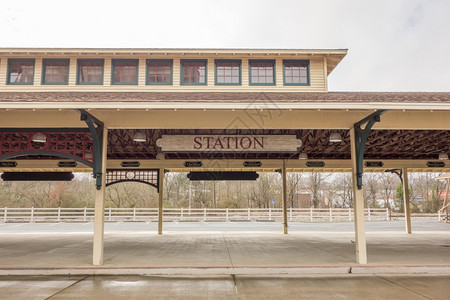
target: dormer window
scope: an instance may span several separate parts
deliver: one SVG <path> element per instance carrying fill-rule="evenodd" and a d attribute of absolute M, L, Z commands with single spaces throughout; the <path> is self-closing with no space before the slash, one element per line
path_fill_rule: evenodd
<path fill-rule="evenodd" d="M 90 85 L 88 84 L 97 85 L 102 85 L 103 83 L 104 59 L 79 59 L 78 62 L 78 69 L 77 80 L 78 84 L 83 84 Z"/>
<path fill-rule="evenodd" d="M 138 72 L 138 60 L 133 60 L 114 59 L 112 62 L 112 84 L 137 84 Z"/>
<path fill-rule="evenodd" d="M 250 60 L 249 63 L 249 81 L 250 85 L 275 85 L 275 60 Z"/>
<path fill-rule="evenodd" d="M 34 71 L 35 59 L 8 59 L 8 67 L 7 84 L 33 85 L 34 77 Z"/>
<path fill-rule="evenodd" d="M 172 85 L 172 76 L 173 60 L 162 60 L 156 59 L 150 60 L 150 58 L 147 62 L 147 84 L 152 85 Z"/>
<path fill-rule="evenodd" d="M 217 85 L 241 85 L 241 60 L 215 60 L 215 81 Z"/>
<path fill-rule="evenodd" d="M 207 85 L 207 60 L 181 60 L 181 84 L 186 85 Z"/>
<path fill-rule="evenodd" d="M 309 60 L 284 60 L 283 63 L 284 85 L 310 85 L 309 72 Z"/>
<path fill-rule="evenodd" d="M 42 80 L 42 84 L 68 84 L 69 68 L 69 59 L 44 59 L 43 61 Z"/>

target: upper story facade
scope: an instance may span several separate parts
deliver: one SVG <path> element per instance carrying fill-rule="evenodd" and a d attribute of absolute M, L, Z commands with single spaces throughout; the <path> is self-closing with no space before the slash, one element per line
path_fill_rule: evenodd
<path fill-rule="evenodd" d="M 222 49 L 49 49 L 1 48 L 0 53 L 0 91 L 7 92 L 99 91 L 106 92 L 194 92 L 307 92 L 324 93 L 328 92 L 327 77 L 348 52 L 344 49 L 328 50 Z"/>

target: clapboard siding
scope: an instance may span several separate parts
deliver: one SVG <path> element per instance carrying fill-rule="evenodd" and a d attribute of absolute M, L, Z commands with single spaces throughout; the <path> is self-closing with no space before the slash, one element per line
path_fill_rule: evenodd
<path fill-rule="evenodd" d="M 7 63 L 7 59 L 5 58 L 0 58 L 0 87 L 2 87 L 6 85 L 6 81 Z"/>
<path fill-rule="evenodd" d="M 210 54 L 204 55 L 195 54 L 185 55 L 167 55 L 163 54 L 151 55 L 115 55 L 111 54 L 99 55 L 85 55 L 72 53 L 67 55 L 41 54 L 29 55 L 29 58 L 35 58 L 35 76 L 33 85 L 6 85 L 7 62 L 8 58 L 23 58 L 24 56 L 7 55 L 0 57 L 0 90 L 7 91 L 125 91 L 218 91 L 259 91 L 274 92 L 278 91 L 307 92 L 327 92 L 324 56 L 320 55 L 311 56 L 259 55 L 233 55 L 223 56 Z M 61 58 L 70 59 L 69 77 L 68 85 L 41 85 L 42 58 Z M 283 63 L 284 59 L 303 59 L 310 60 L 310 86 L 283 86 Z M 249 86 L 249 59 L 270 59 L 276 61 L 276 86 Z M 139 59 L 138 85 L 111 85 L 111 59 Z M 146 59 L 173 59 L 173 85 L 146 85 Z M 180 85 L 180 59 L 207 59 L 207 85 Z M 104 80 L 103 85 L 78 85 L 76 77 L 77 73 L 77 59 L 104 59 Z M 232 85 L 228 86 L 220 85 L 215 85 L 215 59 L 240 59 L 242 71 L 241 85 Z"/>

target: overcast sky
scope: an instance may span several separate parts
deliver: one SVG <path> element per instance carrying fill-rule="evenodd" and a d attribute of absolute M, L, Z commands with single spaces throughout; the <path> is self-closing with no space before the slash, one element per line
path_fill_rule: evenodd
<path fill-rule="evenodd" d="M 81 47 L 138 48 L 252 48 L 349 49 L 349 53 L 329 77 L 329 91 L 450 91 L 450 0 L 316 0 L 312 1 L 276 0 L 224 0 L 157 1 L 69 0 L 21 0 L 3 2 L 0 12 L 0 47 Z"/>

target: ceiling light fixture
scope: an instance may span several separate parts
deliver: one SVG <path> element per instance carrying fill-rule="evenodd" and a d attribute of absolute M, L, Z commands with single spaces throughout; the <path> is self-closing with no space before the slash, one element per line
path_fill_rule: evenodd
<path fill-rule="evenodd" d="M 45 134 L 41 133 L 37 133 L 33 135 L 32 140 L 33 142 L 44 143 L 46 142 L 47 138 Z"/>
<path fill-rule="evenodd" d="M 306 152 L 300 152 L 298 159 L 303 160 L 307 160 L 308 158 L 308 156 Z"/>
<path fill-rule="evenodd" d="M 133 138 L 133 141 L 138 142 L 146 142 L 146 138 L 145 134 L 141 131 L 136 131 Z"/>
<path fill-rule="evenodd" d="M 449 158 L 448 159 L 448 154 L 444 152 L 441 152 L 439 155 L 439 160 L 448 160 Z"/>
<path fill-rule="evenodd" d="M 342 138 L 340 134 L 341 133 L 335 132 L 334 132 L 330 134 L 329 141 L 332 142 L 342 142 Z"/>
<path fill-rule="evenodd" d="M 156 158 L 158 160 L 165 160 L 165 154 L 163 153 L 157 153 Z"/>

